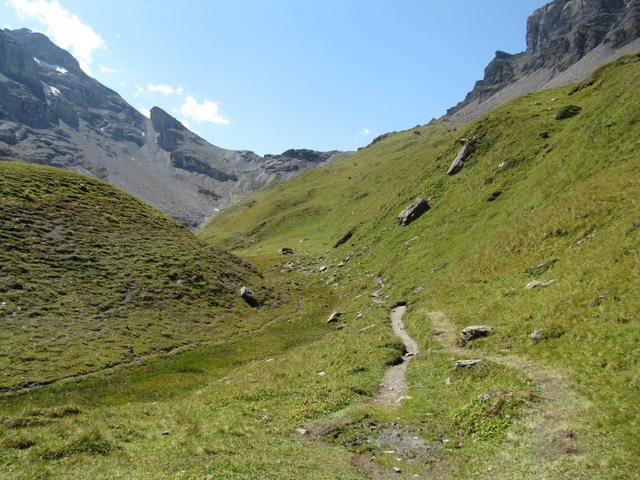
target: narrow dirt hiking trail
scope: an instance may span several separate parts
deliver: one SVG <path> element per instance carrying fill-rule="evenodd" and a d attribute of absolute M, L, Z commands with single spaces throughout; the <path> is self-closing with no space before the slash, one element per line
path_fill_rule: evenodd
<path fill-rule="evenodd" d="M 529 360 L 511 354 L 499 355 L 493 355 L 483 354 L 460 347 L 456 343 L 457 338 L 453 326 L 443 312 L 429 312 L 428 314 L 437 332 L 436 337 L 444 348 L 454 354 L 467 357 L 472 356 L 485 359 L 512 369 L 521 370 L 539 385 L 542 390 L 544 400 L 551 401 L 569 400 L 575 398 L 575 394 L 566 385 L 567 381 L 558 373 L 544 366 Z"/>
<path fill-rule="evenodd" d="M 541 400 L 535 403 L 531 413 L 526 420 L 526 429 L 531 436 L 533 445 L 540 454 L 548 457 L 552 457 L 581 450 L 572 432 L 571 420 L 580 419 L 581 413 L 590 407 L 590 402 L 578 396 L 568 385 L 568 380 L 561 374 L 539 363 L 511 354 L 499 355 L 485 354 L 460 347 L 456 344 L 457 336 L 453 325 L 443 312 L 434 311 L 426 313 L 432 322 L 435 332 L 435 336 L 445 350 L 455 355 L 487 360 L 511 369 L 522 371 L 537 384 L 541 391 Z"/>
<path fill-rule="evenodd" d="M 373 403 L 379 406 L 390 408 L 398 407 L 403 400 L 409 399 L 406 378 L 407 367 L 412 358 L 419 353 L 417 342 L 407 333 L 403 320 L 407 309 L 406 305 L 401 305 L 392 309 L 390 313 L 390 320 L 394 332 L 404 343 L 406 353 L 402 358 L 402 362 L 387 369 Z M 377 463 L 375 459 L 369 454 L 353 454 L 352 464 L 367 475 L 370 480 L 387 480 L 399 476 L 392 470 L 386 469 Z M 337 425 L 349 425 L 352 421 L 347 416 L 340 419 L 329 421 L 318 421 L 306 426 L 303 430 L 308 435 L 310 440 L 323 442 L 322 435 L 328 432 Z M 417 438 L 413 433 L 395 428 L 396 440 L 404 441 L 402 436 L 406 436 L 406 443 L 415 443 Z M 382 429 L 371 433 L 372 437 L 386 432 Z M 370 403 L 362 403 L 363 406 Z"/>
<path fill-rule="evenodd" d="M 385 406 L 394 406 L 409 398 L 407 394 L 408 388 L 406 381 L 406 372 L 410 361 L 419 351 L 418 345 L 414 339 L 410 337 L 404 325 L 403 318 L 407 308 L 406 306 L 399 306 L 391 310 L 390 317 L 391 322 L 394 333 L 402 340 L 405 346 L 406 352 L 402 359 L 402 362 L 387 369 L 381 384 L 375 401 Z"/>

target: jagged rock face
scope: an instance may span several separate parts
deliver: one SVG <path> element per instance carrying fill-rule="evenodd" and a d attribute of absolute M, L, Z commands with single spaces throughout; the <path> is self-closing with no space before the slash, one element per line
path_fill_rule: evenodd
<path fill-rule="evenodd" d="M 214 146 L 189 130 L 176 119 L 158 107 L 152 108 L 149 120 L 113 91 L 84 73 L 74 57 L 54 44 L 44 35 L 24 30 L 0 30 L 0 158 L 11 158 L 72 169 L 104 179 L 145 201 L 189 226 L 197 226 L 216 212 L 270 182 L 288 178 L 309 167 L 332 160 L 339 152 L 316 152 L 309 150 L 290 150 L 281 155 L 261 157 L 252 152 L 228 150 Z"/>
<path fill-rule="evenodd" d="M 538 10 L 527 21 L 527 53 L 533 58 L 528 68 L 543 66 L 561 68 L 570 66 L 592 50 L 604 42 L 610 44 L 614 49 L 640 36 L 640 2 L 636 0 L 564 0 L 553 2 Z"/>
<path fill-rule="evenodd" d="M 0 32 L 0 113 L 2 137 L 8 140 L 7 145 L 20 146 L 29 142 L 31 148 L 26 149 L 33 161 L 61 166 L 73 166 L 81 169 L 89 166 L 66 128 L 76 132 L 82 127 L 94 133 L 115 140 L 127 140 L 142 146 L 144 142 L 142 132 L 145 122 L 144 117 L 120 98 L 117 94 L 83 73 L 77 61 L 67 52 L 55 46 L 45 36 L 24 29 L 14 31 L 4 30 Z M 2 155 L 12 154 L 20 158 L 19 149 L 0 148 Z M 36 130 L 45 130 L 36 134 Z"/>
<path fill-rule="evenodd" d="M 527 50 L 514 55 L 499 51 L 486 68 L 483 80 L 477 82 L 474 88 L 462 102 L 448 111 L 447 118 L 459 121 L 468 121 L 517 96 L 549 87 L 559 86 L 584 79 L 597 68 L 624 54 L 640 48 L 640 0 L 556 0 L 534 12 L 527 21 Z"/>
<path fill-rule="evenodd" d="M 348 155 L 348 153 L 337 151 L 322 152 L 305 149 L 290 149 L 279 155 L 273 155 L 267 154 L 264 158 L 266 171 L 280 174 L 287 173 L 293 174 L 307 168 L 311 165 L 316 165 L 330 162 Z"/>
<path fill-rule="evenodd" d="M 153 107 L 150 112 L 150 119 L 154 129 L 155 129 L 158 134 L 156 141 L 159 147 L 167 151 L 171 151 L 175 150 L 179 142 L 183 142 L 185 138 L 181 135 L 186 129 L 181 123 L 158 107 Z"/>

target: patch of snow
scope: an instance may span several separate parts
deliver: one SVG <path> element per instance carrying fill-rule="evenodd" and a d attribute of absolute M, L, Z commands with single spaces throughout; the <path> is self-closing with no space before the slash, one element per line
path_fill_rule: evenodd
<path fill-rule="evenodd" d="M 36 57 L 33 57 L 34 61 L 40 66 L 48 70 L 52 70 L 57 72 L 58 73 L 63 74 L 67 74 L 68 70 L 60 66 L 50 64 L 41 60 Z"/>
<path fill-rule="evenodd" d="M 49 94 L 54 95 L 52 96 L 56 97 L 62 94 L 60 90 L 53 86 L 47 86 L 47 90 Z"/>

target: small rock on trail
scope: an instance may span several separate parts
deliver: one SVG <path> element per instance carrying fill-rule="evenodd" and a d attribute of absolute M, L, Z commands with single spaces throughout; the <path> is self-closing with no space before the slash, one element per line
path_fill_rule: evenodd
<path fill-rule="evenodd" d="M 463 346 L 472 341 L 476 339 L 489 336 L 493 334 L 494 330 L 492 327 L 483 325 L 478 325 L 474 326 L 469 326 L 465 328 L 461 331 L 461 336 L 460 345 Z"/>

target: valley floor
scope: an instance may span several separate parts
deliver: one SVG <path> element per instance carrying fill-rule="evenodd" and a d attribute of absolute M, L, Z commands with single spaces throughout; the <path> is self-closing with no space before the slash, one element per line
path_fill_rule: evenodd
<path fill-rule="evenodd" d="M 0 479 L 361 479 L 368 478 L 589 480 L 638 478 L 640 470 L 639 357 L 640 267 L 640 139 L 640 53 L 604 67 L 582 84 L 525 96 L 466 126 L 438 122 L 385 136 L 353 156 L 270 186 L 216 217 L 185 250 L 186 237 L 157 259 L 142 257 L 140 270 L 153 290 L 170 300 L 178 282 L 191 297 L 181 297 L 180 314 L 202 297 L 204 279 L 190 268 L 205 251 L 203 242 L 227 248 L 257 268 L 215 249 L 197 267 L 203 270 L 218 258 L 274 306 L 254 311 L 241 304 L 225 327 L 226 334 L 261 318 L 266 327 L 221 343 L 203 343 L 190 350 L 87 378 L 0 397 Z M 399 226 L 397 216 L 418 195 L 429 199 L 430 209 L 410 225 Z M 208 321 L 180 315 L 162 319 L 190 333 L 193 328 L 206 340 Z M 34 314 L 15 327 L 22 346 L 34 341 L 42 323 Z M 137 325 L 141 345 L 149 330 L 165 342 L 166 327 L 146 316 Z M 460 330 L 471 325 L 491 326 L 493 334 L 460 345 Z M 446 171 L 464 143 L 470 152 L 456 176 Z M 182 258 L 178 272 L 150 269 L 176 254 Z M 92 348 L 76 337 L 79 350 L 59 351 L 72 359 Z M 165 229 L 145 232 L 145 239 L 170 238 Z M 139 304 L 147 316 L 149 309 L 147 290 L 140 290 Z M 201 303 L 198 311 L 211 317 L 224 313 Z M 12 280 L 10 293 L 20 299 L 24 288 Z M 21 367 L 30 372 L 35 357 L 20 358 Z M 35 267 L 15 266 L 16 276 L 39 270 Z M 342 312 L 336 322 L 327 322 L 332 312 Z M 27 241 L 23 258 L 32 259 Z M 238 299 L 229 283 L 224 291 Z M 182 277 L 193 281 L 187 290 Z"/>
<path fill-rule="evenodd" d="M 383 300 L 363 294 L 353 301 L 341 299 L 313 275 L 288 273 L 303 308 L 277 320 L 256 334 L 243 336 L 227 344 L 197 347 L 168 358 L 152 359 L 140 365 L 0 399 L 2 428 L 1 479 L 54 478 L 205 478 L 254 479 L 311 478 L 315 479 L 406 478 L 606 478 L 593 473 L 596 450 L 601 456 L 603 445 L 589 435 L 581 421 L 589 403 L 579 397 L 563 377 L 549 369 L 509 354 L 484 356 L 456 346 L 454 329 L 443 313 L 430 311 L 425 305 L 410 304 L 405 315 L 410 335 L 402 343 L 392 330 L 389 315 L 393 297 L 386 289 L 379 292 Z M 483 361 L 473 368 L 454 368 L 455 360 L 477 358 Z M 281 267 L 280 258 L 253 258 L 273 271 Z M 333 308 L 344 312 L 338 324 L 325 323 Z M 394 311 L 396 332 L 401 332 L 403 307 Z M 406 369 L 409 392 L 401 385 Z M 401 372 L 390 382 L 389 372 Z M 416 356 L 403 357 L 407 349 Z M 371 280 L 371 292 L 378 287 Z"/>

